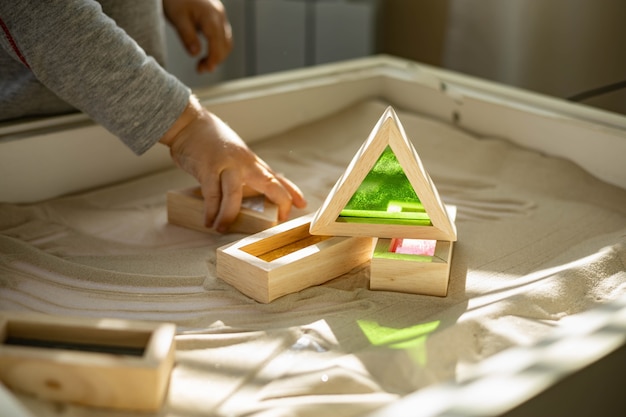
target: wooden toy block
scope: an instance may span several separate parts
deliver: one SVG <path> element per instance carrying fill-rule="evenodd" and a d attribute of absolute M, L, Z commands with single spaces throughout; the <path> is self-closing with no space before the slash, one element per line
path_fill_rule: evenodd
<path fill-rule="evenodd" d="M 394 246 L 399 239 L 378 238 L 374 249 L 370 265 L 370 289 L 402 292 L 445 297 L 447 293 L 450 270 L 450 261 L 452 256 L 453 242 L 449 241 L 421 241 L 425 242 L 433 242 L 434 254 L 428 255 L 394 252 Z"/>
<path fill-rule="evenodd" d="M 204 201 L 199 187 L 194 187 L 181 190 L 172 190 L 167 192 L 167 211 L 169 223 L 199 231 L 212 232 L 212 230 L 204 225 Z M 249 234 L 258 232 L 274 226 L 278 223 L 278 207 L 261 194 L 249 195 L 244 194 L 241 209 L 237 218 L 230 228 L 228 232 Z"/>
<path fill-rule="evenodd" d="M 40 314 L 2 313 L 0 317 L 0 380 L 11 389 L 31 394 L 44 399 L 98 407 L 144 411 L 156 411 L 161 407 L 167 390 L 170 374 L 174 364 L 175 328 L 174 324 L 160 324 L 123 320 L 58 317 Z"/>
<path fill-rule="evenodd" d="M 279 225 L 260 233 L 245 238 L 233 244 L 217 248 L 217 276 L 250 297 L 262 303 L 268 303 L 279 297 L 305 289 L 312 286 L 319 285 L 345 273 L 369 260 L 373 246 L 373 239 L 368 237 L 340 237 L 311 235 L 309 231 L 312 215 L 306 215 Z"/>
<path fill-rule="evenodd" d="M 391 238 L 398 237 L 453 241 L 457 239 L 455 226 L 450 220 L 436 188 L 404 130 L 394 110 L 390 106 L 383 114 L 367 139 L 337 182 L 318 211 L 311 223 L 310 233 L 315 235 L 352 236 L 365 236 Z"/>
<path fill-rule="evenodd" d="M 370 263 L 370 289 L 402 292 L 444 297 L 447 295 L 454 242 L 450 241 L 424 239 L 388 238 L 379 238 L 375 244 Z M 456 214 L 456 206 L 447 206 L 446 209 L 449 214 L 449 218 L 454 221 Z"/>

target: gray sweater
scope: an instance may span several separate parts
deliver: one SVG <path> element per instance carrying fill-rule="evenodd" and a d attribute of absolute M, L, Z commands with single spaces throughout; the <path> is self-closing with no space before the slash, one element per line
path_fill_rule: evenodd
<path fill-rule="evenodd" d="M 0 5 L 0 120 L 11 120 L 26 116 L 39 116 L 59 114 L 80 110 L 117 136 L 137 154 L 144 152 L 158 141 L 184 110 L 190 95 L 189 89 L 160 66 L 164 56 L 160 0 L 73 0 L 53 1 L 31 0 L 1 0 Z"/>

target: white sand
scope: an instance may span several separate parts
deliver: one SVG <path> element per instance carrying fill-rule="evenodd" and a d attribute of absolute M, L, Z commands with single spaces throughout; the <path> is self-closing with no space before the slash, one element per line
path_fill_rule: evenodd
<path fill-rule="evenodd" d="M 26 206 L 0 205 L 0 308 L 72 315 L 170 321 L 179 325 L 177 360 L 163 416 L 230 415 L 317 416 L 332 405 L 332 416 L 359 416 L 420 388 L 449 379 L 463 380 L 467 367 L 511 346 L 528 345 L 552 331 L 560 320 L 626 294 L 626 191 L 600 182 L 572 163 L 525 150 L 499 139 L 477 138 L 441 123 L 400 111 L 400 119 L 446 203 L 456 204 L 459 240 L 455 248 L 449 296 L 442 298 L 368 290 L 368 266 L 361 267 L 324 285 L 279 299 L 268 305 L 258 304 L 216 278 L 208 263 L 214 265 L 216 248 L 243 235 L 207 235 L 166 224 L 165 191 L 193 185 L 193 180 L 176 169 L 89 193 Z M 318 207 L 384 110 L 387 104 L 371 100 L 331 117 L 255 144 L 254 149 L 275 168 L 297 182 L 306 193 L 310 212 Z M 101 416 L 117 414 L 70 406 L 57 406 L 22 396 L 27 406 L 41 415 Z"/>

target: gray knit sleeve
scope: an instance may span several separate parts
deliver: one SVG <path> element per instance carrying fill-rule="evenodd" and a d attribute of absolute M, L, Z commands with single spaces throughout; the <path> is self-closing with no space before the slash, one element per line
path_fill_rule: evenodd
<path fill-rule="evenodd" d="M 0 44 L 14 59 L 18 60 L 34 74 L 40 82 L 62 99 L 88 115 L 118 137 L 136 153 L 141 154 L 157 142 L 181 114 L 189 100 L 190 90 L 175 77 L 168 73 L 111 19 L 104 14 L 99 3 L 91 0 L 42 1 L 38 0 L 1 0 L 0 5 Z"/>

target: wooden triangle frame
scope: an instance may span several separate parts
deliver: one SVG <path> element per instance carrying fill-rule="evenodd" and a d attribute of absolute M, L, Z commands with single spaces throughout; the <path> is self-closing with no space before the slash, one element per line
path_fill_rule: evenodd
<path fill-rule="evenodd" d="M 347 169 L 337 182 L 316 214 L 310 225 L 310 233 L 316 235 L 345 236 L 363 236 L 389 238 L 397 237 L 457 241 L 456 227 L 451 220 L 434 184 L 424 167 L 414 147 L 408 139 L 396 113 L 392 107 L 388 107 L 383 114 L 366 140 L 350 163 Z M 339 216 L 388 145 L 392 150 L 430 219 L 431 225 L 425 226 L 382 223 L 355 223 L 340 221 Z"/>

